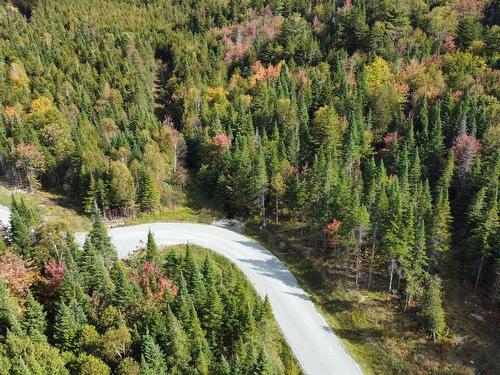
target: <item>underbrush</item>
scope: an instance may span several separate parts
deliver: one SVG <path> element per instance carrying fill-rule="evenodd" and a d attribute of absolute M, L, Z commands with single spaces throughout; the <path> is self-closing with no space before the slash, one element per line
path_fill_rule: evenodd
<path fill-rule="evenodd" d="M 474 290 L 460 273 L 449 272 L 444 279 L 444 303 L 449 331 L 445 341 L 437 344 L 431 341 L 412 310 L 403 311 L 403 303 L 397 295 L 385 291 L 386 281 L 382 275 L 376 275 L 374 290 L 355 289 L 353 274 L 334 269 L 321 252 L 308 247 L 300 238 L 297 228 L 292 225 L 280 226 L 264 233 L 255 225 L 249 225 L 248 234 L 259 240 L 283 261 L 312 299 L 343 344 L 366 374 L 460 374 L 465 375 L 480 374 L 484 375 L 500 373 L 500 361 L 497 356 L 500 352 L 499 315 L 495 309 L 474 295 Z M 471 314 L 476 314 L 485 321 L 480 321 Z"/>

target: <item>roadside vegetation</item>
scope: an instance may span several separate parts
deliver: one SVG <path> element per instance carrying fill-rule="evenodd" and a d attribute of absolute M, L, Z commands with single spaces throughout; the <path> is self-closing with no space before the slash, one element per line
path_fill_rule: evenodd
<path fill-rule="evenodd" d="M 491 302 L 478 294 L 474 287 L 465 281 L 456 261 L 450 260 L 443 275 L 443 303 L 447 328 L 445 334 L 439 342 L 432 342 L 426 327 L 426 321 L 417 310 L 410 313 L 404 310 L 400 296 L 387 292 L 384 273 L 375 275 L 371 289 L 356 288 L 353 270 L 340 267 L 328 260 L 330 256 L 319 257 L 300 237 L 300 230 L 287 227 L 273 227 L 264 233 L 256 223 L 246 226 L 246 234 L 258 240 L 280 258 L 306 291 L 344 345 L 366 374 L 387 374 L 394 373 L 417 374 L 496 374 L 500 369 L 500 361 L 496 358 L 500 348 L 499 331 L 500 313 Z"/>

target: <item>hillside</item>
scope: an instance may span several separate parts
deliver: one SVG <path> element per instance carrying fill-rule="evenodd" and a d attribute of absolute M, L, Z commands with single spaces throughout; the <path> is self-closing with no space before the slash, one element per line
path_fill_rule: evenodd
<path fill-rule="evenodd" d="M 366 339 L 353 349 L 374 373 L 497 373 L 500 365 L 488 354 L 498 347 L 498 319 L 500 299 L 500 228 L 498 216 L 500 161 L 500 6 L 498 0 L 274 0 L 264 1 L 178 0 L 61 0 L 55 1 L 19 0 L 1 2 L 0 11 L 0 170 L 2 183 L 31 192 L 47 190 L 84 215 L 100 209 L 105 219 L 133 223 L 161 220 L 209 221 L 213 215 L 242 218 L 259 237 L 275 245 L 277 254 L 284 254 L 298 274 L 311 274 L 318 304 L 324 307 L 337 292 L 348 315 L 356 311 L 358 297 L 373 304 L 375 313 L 353 323 L 333 312 L 332 326 L 342 331 L 342 322 L 356 327 L 345 334 L 347 341 Z M 461 354 L 472 334 L 478 346 L 477 359 Z M 40 262 L 37 256 L 28 256 L 8 238 L 6 245 L 28 261 Z M 391 316 L 391 336 L 381 328 L 383 316 Z M 365 341 L 383 349 L 366 351 Z M 405 347 L 398 343 L 406 335 L 412 343 Z M 404 357 L 408 365 L 395 360 Z"/>

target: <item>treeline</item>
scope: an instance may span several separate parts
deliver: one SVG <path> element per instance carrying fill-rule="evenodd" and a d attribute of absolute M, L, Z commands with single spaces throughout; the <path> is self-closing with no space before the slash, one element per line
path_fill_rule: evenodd
<path fill-rule="evenodd" d="M 0 258 L 0 374 L 101 374 L 140 375 L 152 374 L 298 374 L 298 366 L 276 327 L 269 301 L 258 297 L 241 273 L 228 261 L 207 251 L 205 257 L 194 254 L 188 245 L 184 251 L 159 251 L 151 232 L 148 237 L 146 250 L 125 261 L 119 260 L 103 225 L 100 212 L 96 210 L 92 229 L 82 249 L 75 242 L 74 237 L 60 226 L 53 224 L 39 225 L 38 215 L 22 201 L 13 201 L 12 221 Z"/>

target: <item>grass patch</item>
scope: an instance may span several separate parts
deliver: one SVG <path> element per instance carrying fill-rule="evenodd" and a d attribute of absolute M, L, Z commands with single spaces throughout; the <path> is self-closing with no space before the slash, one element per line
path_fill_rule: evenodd
<path fill-rule="evenodd" d="M 75 208 L 68 204 L 65 198 L 57 194 L 44 191 L 37 191 L 33 193 L 29 193 L 25 191 L 17 189 L 11 189 L 4 186 L 0 185 L 0 204 L 10 207 L 12 194 L 17 199 L 21 198 L 29 205 L 39 210 L 41 214 L 46 222 L 61 222 L 67 225 L 68 228 L 76 232 L 88 231 L 91 224 L 89 218 L 80 215 Z"/>
<path fill-rule="evenodd" d="M 124 225 L 132 225 L 163 221 L 174 222 L 190 222 L 210 224 L 215 217 L 211 211 L 204 209 L 197 210 L 187 207 L 175 207 L 173 208 L 163 208 L 150 213 L 138 215 L 134 218 L 126 218 L 124 221 Z"/>

